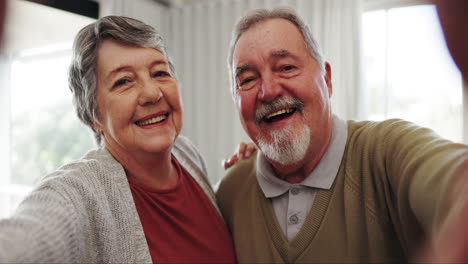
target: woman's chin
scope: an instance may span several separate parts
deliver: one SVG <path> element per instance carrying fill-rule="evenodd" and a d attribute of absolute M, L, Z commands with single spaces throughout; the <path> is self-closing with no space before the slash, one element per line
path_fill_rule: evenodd
<path fill-rule="evenodd" d="M 163 154 L 168 152 L 170 153 L 177 137 L 178 136 L 174 135 L 172 136 L 152 138 L 149 140 L 144 141 L 139 144 L 141 149 L 146 152 L 152 154 Z"/>
<path fill-rule="evenodd" d="M 115 156 L 122 158 L 127 159 L 131 157 L 130 159 L 136 159 L 143 158 L 147 155 L 150 156 L 159 155 L 170 154 L 177 138 L 177 135 L 165 136 L 155 136 L 150 138 L 146 138 L 140 137 L 134 141 L 128 142 L 119 141 L 121 142 L 113 141 L 112 142 L 106 141 L 104 146 Z"/>

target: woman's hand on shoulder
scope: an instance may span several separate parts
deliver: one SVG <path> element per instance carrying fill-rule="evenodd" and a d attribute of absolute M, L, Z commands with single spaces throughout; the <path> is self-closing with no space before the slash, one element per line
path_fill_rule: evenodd
<path fill-rule="evenodd" d="M 244 143 L 246 142 L 240 142 L 236 149 L 234 153 L 230 158 L 222 160 L 222 166 L 226 169 L 230 168 L 233 165 L 238 161 L 240 160 L 249 158 L 257 149 L 257 146 L 252 142 Z"/>

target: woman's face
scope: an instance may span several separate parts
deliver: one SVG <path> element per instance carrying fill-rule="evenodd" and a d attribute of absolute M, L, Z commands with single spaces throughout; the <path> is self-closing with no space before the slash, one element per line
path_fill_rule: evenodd
<path fill-rule="evenodd" d="M 99 123 L 94 124 L 95 128 L 103 135 L 105 146 L 113 155 L 136 158 L 141 155 L 169 152 L 182 127 L 182 119 L 183 113 L 178 84 L 165 56 L 156 49 L 125 45 L 111 40 L 105 40 L 98 46 L 97 71 L 97 92 L 98 114 Z"/>

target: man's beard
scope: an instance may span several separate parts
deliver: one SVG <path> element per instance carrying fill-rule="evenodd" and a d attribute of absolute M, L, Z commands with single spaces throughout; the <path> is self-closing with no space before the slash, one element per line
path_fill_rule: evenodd
<path fill-rule="evenodd" d="M 263 154 L 269 159 L 282 165 L 290 165 L 301 161 L 306 155 L 310 142 L 311 135 L 310 128 L 304 124 L 304 127 L 299 134 L 294 133 L 294 129 L 290 126 L 280 129 L 265 131 L 271 138 L 269 142 L 264 136 L 258 136 L 258 145 Z M 256 112 L 255 120 L 258 125 L 262 117 L 272 110 L 290 107 L 295 107 L 296 111 L 303 116 L 303 106 L 302 102 L 295 98 L 280 98 L 269 104 L 261 105 Z"/>
<path fill-rule="evenodd" d="M 290 165 L 298 162 L 302 160 L 305 156 L 309 146 L 310 142 L 310 130 L 306 125 L 299 135 L 294 135 L 291 127 L 286 127 L 286 128 L 269 132 L 271 139 L 271 143 L 267 142 L 262 136 L 258 140 L 259 147 L 263 154 L 269 159 L 282 165 Z"/>

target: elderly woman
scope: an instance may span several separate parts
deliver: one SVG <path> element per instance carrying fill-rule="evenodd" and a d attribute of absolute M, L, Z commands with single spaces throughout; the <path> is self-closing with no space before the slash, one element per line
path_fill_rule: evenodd
<path fill-rule="evenodd" d="M 232 263 L 236 261 L 231 238 L 215 202 L 215 197 L 206 176 L 206 171 L 202 158 L 196 148 L 185 138 L 179 136 L 182 126 L 183 113 L 178 84 L 172 63 L 168 56 L 161 36 L 151 27 L 139 21 L 123 17 L 109 16 L 87 26 L 80 31 L 75 39 L 73 60 L 70 70 L 69 83 L 79 118 L 94 131 L 97 141 L 102 143 L 103 147 L 89 152 L 80 160 L 67 165 L 47 176 L 42 182 L 22 203 L 13 216 L 0 222 L 0 262 L 59 262 L 63 263 L 78 262 L 82 263 L 101 262 L 130 263 L 168 262 L 179 263 Z"/>

